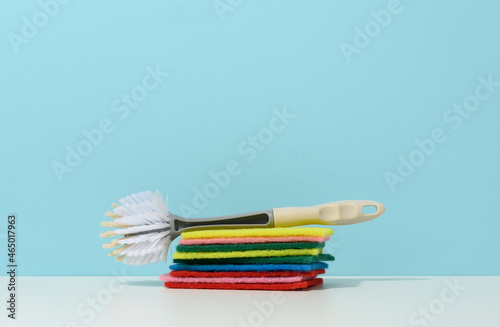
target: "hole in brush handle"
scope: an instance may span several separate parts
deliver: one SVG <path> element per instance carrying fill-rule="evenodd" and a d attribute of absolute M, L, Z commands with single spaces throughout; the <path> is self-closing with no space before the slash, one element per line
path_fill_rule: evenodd
<path fill-rule="evenodd" d="M 176 220 L 174 224 L 175 231 L 179 231 L 188 228 L 200 227 L 207 226 L 229 226 L 237 228 L 240 227 L 244 227 L 267 226 L 271 222 L 271 218 L 269 214 L 265 213 L 258 213 L 244 216 L 236 217 L 223 217 L 211 220 L 210 218 L 204 219 L 200 218 L 185 220 Z"/>
<path fill-rule="evenodd" d="M 372 214 L 373 214 L 377 213 L 378 209 L 375 205 L 367 205 L 362 207 L 362 212 L 367 215 Z"/>

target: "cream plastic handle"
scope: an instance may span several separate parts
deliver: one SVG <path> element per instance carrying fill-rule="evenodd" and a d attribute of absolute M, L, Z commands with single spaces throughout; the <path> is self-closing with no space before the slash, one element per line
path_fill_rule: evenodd
<path fill-rule="evenodd" d="M 360 223 L 375 219 L 384 213 L 385 209 L 384 205 L 376 201 L 364 200 L 349 200 L 345 201 L 332 202 L 315 206 L 307 207 L 293 207 L 273 209 L 275 227 L 288 227 L 314 224 L 325 225 L 346 225 Z M 377 210 L 375 213 L 367 214 L 363 213 L 363 207 L 375 206 Z"/>

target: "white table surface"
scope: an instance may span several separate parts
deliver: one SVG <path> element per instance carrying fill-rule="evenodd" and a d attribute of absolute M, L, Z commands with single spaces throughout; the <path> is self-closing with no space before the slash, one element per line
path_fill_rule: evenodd
<path fill-rule="evenodd" d="M 20 277 L 18 281 L 19 290 L 17 319 L 13 321 L 6 318 L 7 277 L 0 277 L 3 310 L 0 326 L 68 327 L 93 326 L 142 326 L 146 327 L 167 326 L 249 326 L 253 327 L 260 326 L 368 326 L 401 327 L 405 326 L 500 327 L 500 277 L 324 277 L 324 284 L 305 291 L 291 291 L 275 293 L 270 291 L 196 290 L 168 289 L 155 277 Z M 421 308 L 429 311 L 427 318 L 420 312 Z M 455 282 L 460 286 L 459 290 L 449 285 Z M 255 303 L 265 308 L 260 312 Z M 409 320 L 412 315 L 415 320 L 412 325 Z"/>

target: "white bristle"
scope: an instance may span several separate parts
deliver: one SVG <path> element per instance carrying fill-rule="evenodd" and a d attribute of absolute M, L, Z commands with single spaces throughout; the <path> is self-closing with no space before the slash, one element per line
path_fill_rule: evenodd
<path fill-rule="evenodd" d="M 112 213 L 108 212 L 106 215 L 113 219 L 113 224 L 108 224 L 116 228 L 109 232 L 101 234 L 102 237 L 109 236 L 120 235 L 125 236 L 117 239 L 111 244 L 118 246 L 127 246 L 124 250 L 119 253 L 123 263 L 131 265 L 145 265 L 151 263 L 157 263 L 159 259 L 166 261 L 169 246 L 171 241 L 170 234 L 170 224 L 167 204 L 163 199 L 159 190 L 154 193 L 148 191 L 138 193 L 122 198 L 119 205 L 113 204 L 113 208 Z M 109 247 L 110 242 L 105 246 Z"/>
<path fill-rule="evenodd" d="M 152 263 L 157 263 L 160 255 L 161 253 L 161 251 L 157 251 L 153 256 L 151 260 Z"/>
<path fill-rule="evenodd" d="M 170 245 L 171 241 L 170 237 L 169 237 L 165 239 L 165 245 L 163 247 L 162 253 L 160 257 L 160 259 L 164 262 L 166 262 L 167 261 L 168 249 Z"/>

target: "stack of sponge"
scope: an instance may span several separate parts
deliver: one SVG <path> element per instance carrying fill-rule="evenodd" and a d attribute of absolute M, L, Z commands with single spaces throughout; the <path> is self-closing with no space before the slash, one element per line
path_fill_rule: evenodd
<path fill-rule="evenodd" d="M 334 257 L 328 254 L 323 254 L 322 249 L 333 233 L 331 228 L 302 227 L 291 228 L 265 228 L 213 230 L 194 231 L 182 233 L 180 241 L 173 256 L 175 264 L 171 266 L 170 274 L 161 275 L 160 279 L 165 282 L 165 286 L 171 288 L 220 289 L 292 290 L 297 289 L 302 289 L 323 283 L 322 279 L 316 276 L 324 273 L 328 265 L 323 261 L 333 261 Z"/>

